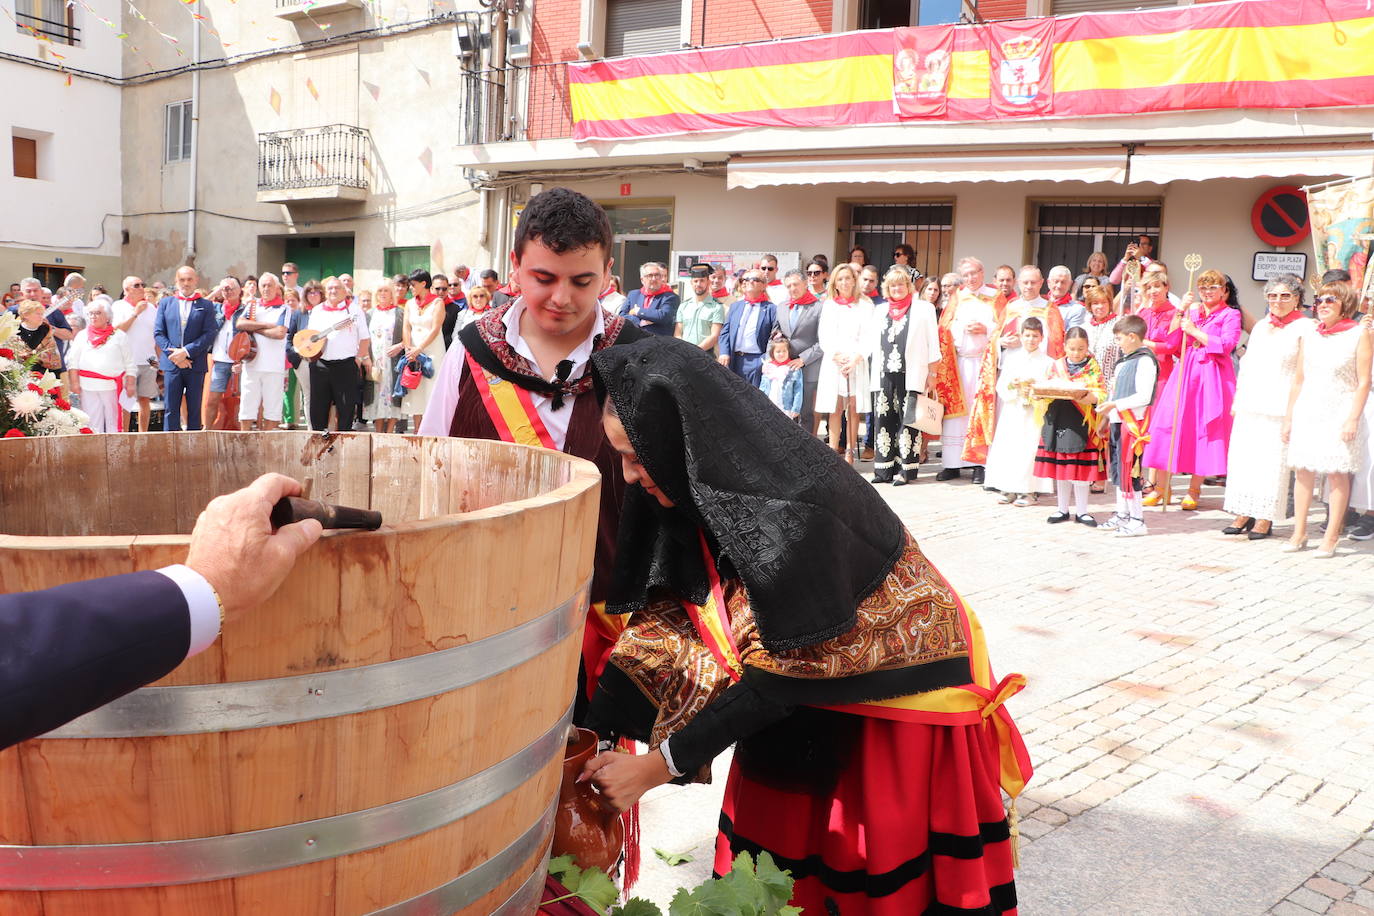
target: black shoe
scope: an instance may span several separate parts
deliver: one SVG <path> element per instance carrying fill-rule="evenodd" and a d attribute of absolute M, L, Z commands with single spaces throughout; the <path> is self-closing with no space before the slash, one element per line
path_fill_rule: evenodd
<path fill-rule="evenodd" d="M 1066 522 L 1072 520 L 1072 515 L 1066 512 L 1058 512 L 1046 518 L 1049 524 L 1056 524 Z"/>
<path fill-rule="evenodd" d="M 1252 530 L 1255 524 L 1256 518 L 1250 517 L 1245 523 L 1239 526 L 1234 525 L 1228 526 L 1222 529 L 1223 535 L 1236 535 L 1248 532 Z"/>
<path fill-rule="evenodd" d="M 1248 540 L 1259 540 L 1269 538 L 1272 534 L 1272 521 L 1269 529 L 1264 531 L 1258 531 L 1252 530 L 1246 535 Z"/>
<path fill-rule="evenodd" d="M 937 473 L 935 478 L 938 483 L 960 478 L 962 472 L 957 468 L 944 468 Z"/>
<path fill-rule="evenodd" d="M 1361 516 L 1348 535 L 1352 540 L 1363 541 L 1374 539 L 1374 516 L 1365 515 Z"/>
<path fill-rule="evenodd" d="M 1094 517 L 1088 514 L 1083 514 L 1076 517 L 1075 521 L 1080 524 L 1092 528 L 1098 527 L 1098 523 Z"/>
<path fill-rule="evenodd" d="M 975 466 L 971 475 L 971 482 L 975 485 L 981 485 L 984 483 L 985 475 L 985 469 L 981 466 Z"/>
<path fill-rule="evenodd" d="M 899 475 L 892 480 L 892 486 L 898 487 L 907 485 L 909 481 L 903 476 Z"/>
<path fill-rule="evenodd" d="M 874 474 L 871 479 L 872 484 L 892 483 L 892 478 L 888 477 L 882 477 L 876 474 Z"/>

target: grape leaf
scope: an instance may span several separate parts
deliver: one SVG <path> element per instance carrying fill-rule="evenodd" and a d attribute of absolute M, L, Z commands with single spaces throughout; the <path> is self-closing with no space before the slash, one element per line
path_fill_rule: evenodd
<path fill-rule="evenodd" d="M 612 911 L 613 916 L 663 916 L 662 912 L 657 905 L 642 898 L 636 897 L 630 899 L 622 906 Z"/>
<path fill-rule="evenodd" d="M 674 867 L 679 866 L 694 861 L 694 857 L 686 852 L 669 852 L 655 847 L 653 851 L 656 856 L 668 865 Z"/>
<path fill-rule="evenodd" d="M 581 869 L 576 865 L 572 856 L 565 854 L 550 860 L 548 867 L 548 874 L 566 886 L 569 886 L 569 876 L 574 882 L 581 876 Z"/>
<path fill-rule="evenodd" d="M 778 869 L 770 854 L 765 851 L 760 853 L 757 863 L 756 874 L 759 885 L 766 891 L 771 904 L 769 910 L 784 906 L 791 899 L 794 882 L 788 872 Z"/>
<path fill-rule="evenodd" d="M 619 898 L 619 892 L 614 882 L 599 868 L 584 869 L 576 893 L 581 899 L 599 912 L 603 913 Z"/>

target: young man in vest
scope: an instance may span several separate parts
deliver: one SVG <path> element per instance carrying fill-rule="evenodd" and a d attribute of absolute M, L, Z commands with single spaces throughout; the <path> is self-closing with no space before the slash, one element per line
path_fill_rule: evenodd
<path fill-rule="evenodd" d="M 581 721 L 590 689 L 595 686 L 624 621 L 602 612 L 609 582 L 624 489 L 619 455 L 605 439 L 590 370 L 590 355 L 607 347 L 643 338 L 645 333 L 625 319 L 608 314 L 597 302 L 610 276 L 612 233 L 606 212 L 588 197 L 565 188 L 552 188 L 532 198 L 519 217 L 511 257 L 511 276 L 521 293 L 514 301 L 493 307 L 458 333 L 442 364 L 418 433 L 511 441 L 557 449 L 595 462 L 602 473 L 601 505 L 589 615 L 585 631 L 575 719 Z"/>

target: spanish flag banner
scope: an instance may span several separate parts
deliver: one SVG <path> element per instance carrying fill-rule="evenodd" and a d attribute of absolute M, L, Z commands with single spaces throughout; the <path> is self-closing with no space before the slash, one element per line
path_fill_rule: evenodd
<path fill-rule="evenodd" d="M 1242 0 L 1154 10 L 1100 13 L 1016 23 L 867 31 L 767 43 L 704 49 L 569 65 L 569 87 L 576 140 L 612 140 L 753 127 L 825 127 L 899 123 L 905 120 L 974 121 L 1024 117 L 1077 117 L 1228 108 L 1302 108 L 1365 105 L 1374 89 L 1374 15 L 1363 0 Z"/>

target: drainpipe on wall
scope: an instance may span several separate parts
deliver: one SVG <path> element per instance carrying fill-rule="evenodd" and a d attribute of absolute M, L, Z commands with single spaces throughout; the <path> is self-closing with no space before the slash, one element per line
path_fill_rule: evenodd
<path fill-rule="evenodd" d="M 198 19 L 192 19 L 192 111 L 189 180 L 186 240 L 186 262 L 195 265 L 197 247 L 196 224 L 198 172 L 198 145 L 200 98 L 201 31 L 198 25 Z M 196 0 L 193 10 L 197 17 L 200 13 L 200 1 Z"/>

